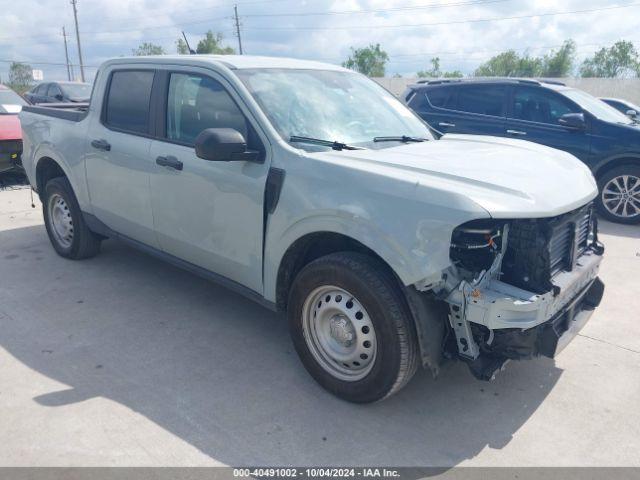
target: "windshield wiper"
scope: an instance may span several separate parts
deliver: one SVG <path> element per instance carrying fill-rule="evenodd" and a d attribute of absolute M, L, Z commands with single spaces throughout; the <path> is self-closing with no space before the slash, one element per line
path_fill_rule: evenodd
<path fill-rule="evenodd" d="M 389 142 L 396 141 L 405 143 L 414 142 L 423 142 L 429 140 L 426 138 L 408 136 L 402 135 L 404 136 L 384 136 L 374 137 L 373 142 Z"/>
<path fill-rule="evenodd" d="M 308 137 L 300 136 L 291 136 L 289 141 L 295 143 L 305 143 L 317 145 L 330 147 L 335 150 L 341 151 L 342 150 L 361 150 L 365 148 L 352 146 L 342 142 L 325 140 Z"/>

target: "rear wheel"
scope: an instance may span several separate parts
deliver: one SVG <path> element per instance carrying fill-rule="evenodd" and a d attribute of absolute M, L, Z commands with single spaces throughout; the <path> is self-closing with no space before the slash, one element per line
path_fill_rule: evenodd
<path fill-rule="evenodd" d="M 597 203 L 600 214 L 606 219 L 618 223 L 633 224 L 640 223 L 640 166 L 630 165 L 625 165 L 615 168 L 607 172 L 601 176 L 598 182 L 599 190 L 599 195 Z"/>
<path fill-rule="evenodd" d="M 89 258 L 96 255 L 100 249 L 101 239 L 90 231 L 86 225 L 76 198 L 68 179 L 64 177 L 50 179 L 45 186 L 43 205 L 43 211 L 46 229 L 52 245 L 58 254 L 66 258 L 77 259 Z"/>
<path fill-rule="evenodd" d="M 418 349 L 412 318 L 396 280 L 384 265 L 376 259 L 358 253 L 344 252 L 325 256 L 307 265 L 297 276 L 290 293 L 288 312 L 290 330 L 295 347 L 308 372 L 326 389 L 345 400 L 361 403 L 377 401 L 395 393 L 409 381 L 417 369 Z"/>

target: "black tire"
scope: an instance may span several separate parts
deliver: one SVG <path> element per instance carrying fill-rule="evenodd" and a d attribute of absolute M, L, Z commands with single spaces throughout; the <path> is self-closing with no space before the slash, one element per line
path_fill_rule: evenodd
<path fill-rule="evenodd" d="M 626 224 L 636 224 L 640 223 L 640 214 L 632 216 L 625 217 L 621 215 L 616 215 L 607 209 L 603 202 L 603 190 L 608 183 L 617 177 L 630 176 L 640 179 L 640 166 L 630 164 L 628 165 L 623 165 L 609 170 L 598 178 L 598 182 L 599 194 L 596 201 L 596 205 L 599 213 L 603 218 L 612 222 Z M 640 193 L 636 198 L 640 199 Z"/>
<path fill-rule="evenodd" d="M 100 250 L 101 239 L 88 229 L 83 217 L 79 206 L 71 185 L 66 177 L 58 177 L 49 180 L 45 186 L 43 200 L 43 212 L 46 230 L 52 245 L 55 250 L 60 256 L 71 259 L 84 259 L 92 257 L 98 254 Z M 73 235 L 70 245 L 62 245 L 53 229 L 52 220 L 50 217 L 50 210 L 48 206 L 53 195 L 61 196 L 64 201 L 66 208 L 70 215 L 73 228 Z"/>
<path fill-rule="evenodd" d="M 414 323 L 403 295 L 396 279 L 386 266 L 374 258 L 354 252 L 340 252 L 321 257 L 304 267 L 295 278 L 289 296 L 287 312 L 290 330 L 294 345 L 305 367 L 314 379 L 327 390 L 345 400 L 357 403 L 366 403 L 381 400 L 399 391 L 415 374 L 418 364 L 418 346 Z M 312 354 L 306 341 L 303 326 L 303 311 L 305 302 L 315 289 L 329 285 L 338 287 L 352 294 L 368 313 L 376 335 L 376 355 L 370 370 L 363 379 L 346 381 L 335 376 L 321 365 Z"/>

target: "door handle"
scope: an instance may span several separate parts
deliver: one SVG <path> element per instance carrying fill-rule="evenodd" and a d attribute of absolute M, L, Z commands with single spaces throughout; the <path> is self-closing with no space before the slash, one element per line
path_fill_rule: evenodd
<path fill-rule="evenodd" d="M 527 134 L 527 133 L 523 131 L 515 130 L 508 129 L 507 131 L 506 129 L 506 133 L 511 134 L 509 135 L 526 136 Z"/>
<path fill-rule="evenodd" d="M 456 125 L 452 123 L 446 122 L 441 122 L 437 124 L 442 127 L 455 127 Z"/>
<path fill-rule="evenodd" d="M 102 139 L 98 140 L 93 140 L 91 143 L 92 147 L 96 148 L 97 149 L 105 151 L 109 151 L 111 150 L 111 146 L 106 140 Z"/>
<path fill-rule="evenodd" d="M 183 170 L 183 163 L 173 156 L 158 156 L 156 159 L 156 163 L 161 166 L 172 168 L 179 171 Z"/>

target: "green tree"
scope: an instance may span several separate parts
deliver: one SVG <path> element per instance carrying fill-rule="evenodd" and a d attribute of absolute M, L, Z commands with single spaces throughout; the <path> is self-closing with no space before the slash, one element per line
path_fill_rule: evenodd
<path fill-rule="evenodd" d="M 210 30 L 205 35 L 205 37 L 198 41 L 195 52 L 199 54 L 221 54 L 223 55 L 236 53 L 234 48 L 227 46 L 222 46 L 223 36 L 220 32 L 215 34 Z M 177 52 L 178 54 L 187 55 L 191 53 L 185 40 L 181 38 L 178 38 L 175 43 Z"/>
<path fill-rule="evenodd" d="M 181 38 L 179 38 L 176 42 L 176 47 L 177 53 L 182 55 L 186 55 L 190 54 L 190 52 L 186 42 Z"/>
<path fill-rule="evenodd" d="M 139 56 L 154 55 L 162 55 L 167 54 L 162 46 L 147 42 L 140 44 L 137 49 L 132 50 L 133 55 Z"/>
<path fill-rule="evenodd" d="M 549 53 L 543 56 L 542 61 L 542 67 L 541 76 L 553 78 L 568 76 L 572 72 L 576 51 L 576 43 L 570 39 L 564 42 L 561 48 L 557 51 L 553 50 Z"/>
<path fill-rule="evenodd" d="M 580 70 L 581 77 L 606 77 L 610 78 L 621 77 L 636 77 L 640 76 L 640 61 L 638 52 L 632 42 L 623 40 L 617 42 L 612 46 L 608 48 L 602 48 L 595 53 L 592 57 L 585 60 L 582 64 Z"/>
<path fill-rule="evenodd" d="M 450 71 L 441 71 L 440 66 L 440 57 L 435 57 L 430 60 L 431 65 L 431 69 L 418 71 L 416 75 L 420 78 L 459 78 L 463 77 L 463 73 L 458 70 Z"/>
<path fill-rule="evenodd" d="M 380 44 L 372 44 L 366 47 L 358 49 L 351 47 L 351 53 L 348 59 L 342 65 L 346 68 L 351 69 L 371 77 L 384 77 L 385 73 L 385 66 L 389 59 L 388 53 L 381 49 Z"/>
<path fill-rule="evenodd" d="M 533 77 L 541 75 L 543 64 L 542 59 L 531 57 L 527 54 L 521 56 L 514 50 L 509 50 L 493 57 L 483 64 L 478 67 L 474 73 L 475 76 L 492 77 L 496 76 L 505 77 Z"/>
<path fill-rule="evenodd" d="M 213 34 L 213 33 L 210 29 L 206 34 L 204 38 L 197 43 L 196 53 L 201 54 L 235 54 L 235 50 L 231 47 L 222 47 L 221 43 L 223 39 L 223 35 L 220 33 Z"/>
<path fill-rule="evenodd" d="M 33 83 L 32 69 L 31 65 L 19 62 L 11 62 L 9 70 L 9 86 L 19 93 L 22 93 L 28 89 Z"/>

